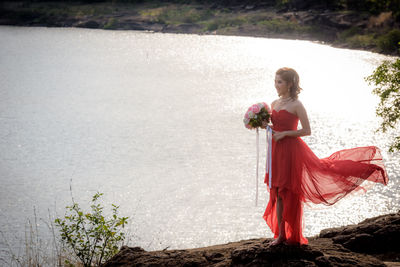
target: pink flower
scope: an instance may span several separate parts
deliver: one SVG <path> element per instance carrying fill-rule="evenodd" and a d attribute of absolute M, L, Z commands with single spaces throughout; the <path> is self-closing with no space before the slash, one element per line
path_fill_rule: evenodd
<path fill-rule="evenodd" d="M 268 113 L 271 113 L 269 106 L 264 102 L 261 103 L 263 104 L 265 109 L 266 109 Z"/>
<path fill-rule="evenodd" d="M 245 118 L 248 119 L 249 117 L 249 115 L 247 111 L 245 114 Z"/>
<path fill-rule="evenodd" d="M 252 111 L 256 114 L 260 112 L 260 107 L 256 104 L 252 106 Z"/>

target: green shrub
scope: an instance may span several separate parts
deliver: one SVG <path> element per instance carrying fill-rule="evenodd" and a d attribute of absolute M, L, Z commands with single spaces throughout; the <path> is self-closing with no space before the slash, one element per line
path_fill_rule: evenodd
<path fill-rule="evenodd" d="M 387 53 L 398 52 L 398 44 L 400 41 L 400 30 L 398 29 L 394 29 L 379 37 L 377 41 L 378 48 L 383 52 Z"/>
<path fill-rule="evenodd" d="M 214 31 L 218 29 L 218 27 L 219 27 L 217 22 L 213 21 L 213 22 L 206 24 L 205 29 L 207 31 Z"/>
<path fill-rule="evenodd" d="M 239 18 L 232 17 L 234 18 L 229 18 L 218 20 L 217 19 L 217 23 L 219 23 L 220 27 L 231 27 L 243 25 L 245 22 L 246 24 L 246 20 L 243 18 L 237 17 Z"/>
<path fill-rule="evenodd" d="M 175 7 L 167 7 L 160 10 L 159 14 L 157 14 L 157 21 L 165 23 L 175 24 L 182 23 L 194 23 L 206 20 L 214 16 L 213 10 L 205 9 L 199 9 L 192 6 L 186 5 Z"/>
<path fill-rule="evenodd" d="M 294 31 L 301 32 L 306 32 L 308 31 L 310 27 L 306 26 L 302 26 L 295 22 L 288 21 L 276 19 L 273 19 L 269 20 L 262 20 L 256 24 L 260 25 L 270 32 L 281 33 L 296 32 Z"/>
<path fill-rule="evenodd" d="M 351 47 L 356 48 L 366 48 L 371 47 L 375 45 L 375 40 L 373 35 L 372 34 L 366 35 L 357 34 L 355 35 L 350 37 L 345 40 L 347 44 Z"/>
<path fill-rule="evenodd" d="M 106 29 L 116 29 L 118 24 L 118 23 L 117 19 L 113 18 L 112 18 L 108 20 L 106 24 L 105 24 L 103 28 Z"/>
<path fill-rule="evenodd" d="M 363 31 L 358 27 L 353 26 L 353 27 L 350 28 L 343 31 L 338 34 L 338 39 L 341 40 L 345 40 L 356 35 L 360 34 Z"/>
<path fill-rule="evenodd" d="M 77 203 L 73 202 L 73 206 L 67 206 L 67 211 L 65 217 L 55 219 L 55 225 L 59 228 L 62 244 L 69 248 L 82 263 L 86 267 L 94 265 L 99 266 L 118 252 L 119 246 L 123 241 L 126 235 L 119 230 L 127 224 L 128 217 L 118 217 L 118 206 L 112 205 L 112 217 L 108 219 L 104 218 L 103 213 L 103 207 L 96 202 L 104 194 L 96 193 L 92 199 L 91 212 L 83 212 Z M 65 262 L 70 266 L 70 262 Z"/>
<path fill-rule="evenodd" d="M 385 61 L 379 66 L 375 70 L 370 76 L 366 77 L 366 81 L 375 86 L 373 93 L 380 97 L 380 102 L 376 110 L 377 115 L 382 118 L 381 127 L 377 130 L 384 132 L 391 128 L 392 129 L 396 129 L 400 120 L 400 58 L 395 61 Z M 395 150 L 400 151 L 400 135 L 398 135 L 393 138 L 389 151 L 394 152 Z"/>

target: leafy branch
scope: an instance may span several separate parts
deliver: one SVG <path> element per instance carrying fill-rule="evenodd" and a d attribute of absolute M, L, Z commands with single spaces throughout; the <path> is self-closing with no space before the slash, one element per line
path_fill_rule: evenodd
<path fill-rule="evenodd" d="M 373 93 L 380 97 L 380 102 L 376 110 L 376 114 L 383 119 L 381 126 L 378 131 L 386 132 L 389 128 L 394 129 L 397 127 L 400 119 L 400 58 L 395 61 L 385 61 L 379 66 L 375 70 L 372 75 L 365 78 L 368 83 L 374 85 Z M 400 136 L 396 136 L 390 146 L 389 151 L 400 150 Z"/>
<path fill-rule="evenodd" d="M 91 212 L 83 212 L 77 203 L 72 199 L 72 206 L 66 206 L 67 211 L 64 217 L 55 219 L 55 225 L 60 229 L 61 240 L 63 244 L 70 248 L 85 267 L 94 265 L 99 266 L 118 252 L 119 246 L 125 238 L 125 233 L 120 231 L 127 223 L 128 217 L 118 217 L 118 210 L 119 206 L 112 204 L 112 218 L 106 219 L 103 215 L 104 208 L 98 203 L 99 198 L 104 194 L 96 193 L 92 198 Z"/>

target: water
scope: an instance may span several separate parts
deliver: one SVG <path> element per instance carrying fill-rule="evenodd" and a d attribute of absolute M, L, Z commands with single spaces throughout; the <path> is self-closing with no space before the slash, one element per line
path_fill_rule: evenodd
<path fill-rule="evenodd" d="M 251 104 L 262 101 L 271 102 L 276 98 L 273 80 L 276 69 L 283 66 L 293 67 L 299 72 L 303 89 L 300 98 L 308 111 L 313 136 L 303 138 L 318 156 L 325 157 L 338 150 L 357 146 L 376 145 L 382 149 L 390 179 L 389 186 L 375 185 L 367 194 L 350 196 L 331 207 L 309 205 L 305 209 L 305 236 L 317 235 L 324 228 L 356 223 L 366 218 L 400 210 L 399 153 L 387 153 L 388 142 L 394 133 L 374 133 L 380 122 L 374 113 L 378 100 L 364 80 L 387 57 L 369 52 L 339 49 L 307 41 L 238 37 L 183 35 L 124 31 L 42 28 L 0 27 L 0 122 L 1 175 L 0 202 L 0 228 L 11 245 L 18 246 L 17 240 L 23 237 L 27 218 L 31 218 L 35 208 L 44 237 L 48 212 L 52 218 L 64 215 L 64 207 L 70 203 L 70 185 L 76 201 L 86 207 L 94 192 L 104 192 L 104 203 L 107 207 L 112 203 L 120 205 L 120 215 L 132 217 L 129 227 L 132 247 L 137 245 L 149 250 L 198 247 L 257 237 L 272 237 L 262 217 L 269 195 L 260 180 L 259 206 L 254 207 L 256 158 L 255 133 L 244 128 L 242 121 L 244 113 Z M 6 249 L 3 239 L 0 248 Z"/>

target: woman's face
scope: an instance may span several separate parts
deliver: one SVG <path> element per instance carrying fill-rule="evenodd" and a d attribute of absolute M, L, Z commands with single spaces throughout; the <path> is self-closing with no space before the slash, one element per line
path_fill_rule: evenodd
<path fill-rule="evenodd" d="M 287 94 L 289 94 L 289 85 L 286 81 L 282 79 L 280 75 L 276 75 L 275 78 L 275 85 L 277 92 L 279 96 L 283 96 Z"/>

